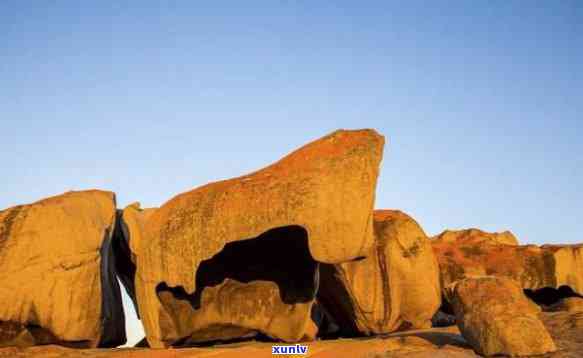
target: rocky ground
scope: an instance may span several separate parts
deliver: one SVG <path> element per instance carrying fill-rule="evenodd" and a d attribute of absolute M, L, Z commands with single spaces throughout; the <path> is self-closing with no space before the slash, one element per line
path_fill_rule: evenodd
<path fill-rule="evenodd" d="M 382 336 L 366 338 L 323 340 L 305 343 L 309 348 L 307 355 L 286 355 L 290 357 L 339 358 L 388 358 L 399 357 L 430 358 L 450 357 L 454 358 L 479 357 L 465 341 L 456 326 L 435 328 L 396 333 Z M 160 349 L 134 348 L 102 349 L 74 349 L 51 345 L 26 348 L 17 348 L 13 347 L 0 349 L 0 358 L 14 357 L 79 358 L 85 357 L 138 358 L 161 357 L 159 358 L 200 357 L 272 357 L 271 350 L 272 343 L 252 341 L 199 348 Z M 536 357 L 547 358 L 570 358 L 583 357 L 583 312 L 543 312 L 541 318 L 557 345 L 558 352 Z"/>

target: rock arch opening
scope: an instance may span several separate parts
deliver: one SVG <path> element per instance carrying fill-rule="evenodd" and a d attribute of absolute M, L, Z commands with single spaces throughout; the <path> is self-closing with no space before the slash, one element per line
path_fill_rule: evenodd
<path fill-rule="evenodd" d="M 262 334 L 278 338 L 278 332 L 269 332 L 271 319 L 280 319 L 289 314 L 296 315 L 294 320 L 300 319 L 295 309 L 284 308 L 290 305 L 311 305 L 316 296 L 319 284 L 319 263 L 313 259 L 309 250 L 307 231 L 302 226 L 292 225 L 271 229 L 256 237 L 226 244 L 222 250 L 209 259 L 202 261 L 195 273 L 196 290 L 190 294 L 182 286 L 170 287 L 164 282 L 158 284 L 156 290 L 161 303 L 170 312 L 180 340 L 168 343 L 172 345 L 202 345 L 212 330 L 214 337 L 222 341 L 238 339 L 243 336 L 256 338 Z M 221 330 L 221 334 L 216 334 L 217 330 Z"/>
<path fill-rule="evenodd" d="M 319 283 L 318 270 L 318 264 L 312 257 L 309 251 L 307 231 L 301 226 L 293 225 L 271 229 L 254 238 L 227 243 L 222 250 L 211 258 L 201 262 L 195 273 L 196 291 L 190 295 L 181 287 L 170 287 L 164 282 L 158 285 L 157 294 L 168 290 L 178 300 L 188 300 L 194 309 L 200 308 L 202 294 L 205 288 L 216 286 L 229 279 L 244 283 L 255 281 L 268 281 L 275 282 L 279 288 L 281 299 L 285 304 L 304 303 L 309 302 L 315 298 Z"/>
<path fill-rule="evenodd" d="M 528 289 L 524 290 L 525 295 L 540 306 L 549 306 L 557 303 L 565 298 L 574 297 L 583 297 L 575 292 L 571 287 L 564 285 L 558 288 L 548 287 L 544 287 L 536 290 Z"/>

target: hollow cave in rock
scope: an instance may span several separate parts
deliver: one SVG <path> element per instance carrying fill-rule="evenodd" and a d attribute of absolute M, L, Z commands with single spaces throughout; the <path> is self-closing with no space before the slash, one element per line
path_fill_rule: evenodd
<path fill-rule="evenodd" d="M 565 298 L 572 297 L 583 297 L 572 290 L 570 286 L 562 285 L 558 289 L 550 287 L 544 287 L 540 289 L 535 290 L 527 289 L 524 290 L 525 295 L 533 301 L 539 305 L 546 305 L 544 306 L 552 305 L 556 303 Z"/>
<path fill-rule="evenodd" d="M 318 264 L 312 257 L 309 251 L 307 231 L 301 226 L 293 225 L 271 229 L 254 238 L 227 243 L 221 251 L 209 259 L 202 261 L 196 272 L 196 291 L 190 295 L 181 287 L 169 287 L 164 281 L 157 286 L 157 294 L 166 291 L 171 292 L 174 298 L 180 300 L 188 300 L 194 309 L 200 308 L 202 292 L 207 287 L 219 285 L 226 279 L 230 279 L 245 283 L 259 280 L 275 282 L 278 286 L 282 301 L 287 304 L 302 303 L 309 302 L 315 298 L 319 283 L 318 272 Z"/>

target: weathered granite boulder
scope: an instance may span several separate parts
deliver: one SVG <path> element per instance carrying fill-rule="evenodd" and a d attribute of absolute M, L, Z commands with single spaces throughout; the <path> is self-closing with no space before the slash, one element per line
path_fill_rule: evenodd
<path fill-rule="evenodd" d="M 115 222 L 115 196 L 110 192 L 93 190 L 67 193 L 42 200 L 32 204 L 13 207 L 0 212 L 0 303 L 0 345 L 12 345 L 59 344 L 80 347 L 110 347 L 125 343 L 125 325 L 120 291 L 115 275 L 114 254 L 112 250 L 112 238 Z"/>
<path fill-rule="evenodd" d="M 357 261 L 332 265 L 322 265 L 319 300 L 337 321 L 342 335 L 377 334 L 392 332 L 400 329 L 427 328 L 431 327 L 431 320 L 441 304 L 441 292 L 439 278 L 439 267 L 426 234 L 415 220 L 400 211 L 386 210 L 374 211 L 375 244 L 365 259 Z"/>
<path fill-rule="evenodd" d="M 520 356 L 545 354 L 556 350 L 553 340 L 538 316 L 539 312 L 529 301 L 518 284 L 511 279 L 488 276 L 464 279 L 456 282 L 447 288 L 449 300 L 452 304 L 456 317 L 457 324 L 463 336 L 477 353 L 488 356 L 497 355 Z"/>
<path fill-rule="evenodd" d="M 212 340 L 223 340 L 262 333 L 277 339 L 295 341 L 314 337 L 317 328 L 309 317 L 318 286 L 318 263 L 340 263 L 367 255 L 374 243 L 372 221 L 376 183 L 385 139 L 372 130 L 345 131 L 340 130 L 307 145 L 268 167 L 243 177 L 212 183 L 175 197 L 153 212 L 145 222 L 133 255 L 136 261 L 135 289 L 140 314 L 149 343 L 153 348 Z"/>
<path fill-rule="evenodd" d="M 558 289 L 563 286 L 568 286 L 576 293 L 583 294 L 583 245 L 545 245 L 541 247 L 533 245 L 518 246 L 510 233 L 492 234 L 473 229 L 468 231 L 446 232 L 432 239 L 431 243 L 439 261 L 443 287 L 466 277 L 488 275 L 511 278 L 519 282 L 523 289 L 537 290 L 547 287 Z"/>

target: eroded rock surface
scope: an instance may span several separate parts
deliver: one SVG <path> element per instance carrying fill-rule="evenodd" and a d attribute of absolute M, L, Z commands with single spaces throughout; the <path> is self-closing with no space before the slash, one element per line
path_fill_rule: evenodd
<path fill-rule="evenodd" d="M 121 295 L 115 274 L 114 256 L 112 248 L 112 238 L 115 222 L 115 196 L 110 192 L 93 190 L 89 191 L 69 192 L 28 205 L 22 205 L 0 211 L 0 303 L 0 345 L 29 345 L 54 343 L 78 347 L 116 346 L 125 343 L 125 330 Z"/>
<path fill-rule="evenodd" d="M 225 339 L 262 333 L 277 339 L 292 341 L 313 337 L 316 331 L 310 316 L 318 284 L 318 263 L 342 263 L 368 254 L 373 243 L 372 215 L 377 177 L 384 143 L 383 137 L 371 130 L 347 131 L 340 130 L 309 144 L 270 166 L 246 176 L 209 184 L 174 198 L 155 211 L 145 222 L 133 255 L 137 263 L 135 283 L 137 301 L 149 343 L 154 348 L 210 339 Z"/>
<path fill-rule="evenodd" d="M 510 233 L 492 234 L 473 229 L 464 231 L 446 232 L 432 239 L 432 245 L 439 261 L 443 287 L 466 277 L 489 275 L 510 278 L 520 283 L 523 289 L 536 290 L 547 287 L 558 289 L 562 286 L 570 287 L 575 293 L 583 294 L 583 245 L 545 245 L 541 247 L 533 245 L 517 246 Z"/>
<path fill-rule="evenodd" d="M 447 289 L 449 299 L 455 312 L 457 324 L 463 336 L 476 352 L 487 356 L 498 355 L 530 355 L 543 354 L 556 351 L 554 342 L 543 324 L 538 317 L 540 311 L 531 304 L 518 284 L 511 279 L 488 276 L 475 278 L 467 278 L 453 284 Z"/>
<path fill-rule="evenodd" d="M 339 325 L 341 335 L 376 334 L 392 332 L 400 329 L 427 328 L 431 327 L 431 319 L 440 306 L 441 296 L 438 264 L 427 236 L 417 222 L 409 216 L 399 211 L 389 210 L 374 211 L 375 244 L 365 259 L 334 265 L 322 265 L 319 299 Z"/>

